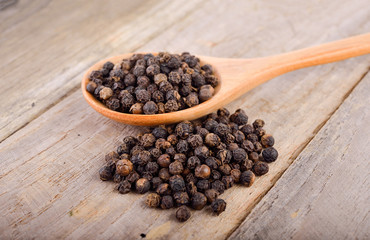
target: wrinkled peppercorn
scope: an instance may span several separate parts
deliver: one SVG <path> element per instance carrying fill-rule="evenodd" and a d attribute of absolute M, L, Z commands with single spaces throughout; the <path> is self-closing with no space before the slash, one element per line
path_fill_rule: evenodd
<path fill-rule="evenodd" d="M 266 174 L 269 170 L 269 167 L 267 163 L 263 162 L 256 162 L 253 167 L 253 170 L 256 175 L 259 176 Z"/>
<path fill-rule="evenodd" d="M 129 193 L 131 190 L 131 183 L 129 181 L 125 180 L 123 181 L 121 181 L 118 186 L 118 189 L 119 193 L 124 194 Z"/>
<path fill-rule="evenodd" d="M 160 205 L 161 199 L 159 194 L 155 193 L 151 193 L 147 195 L 147 197 L 146 202 L 145 202 L 147 206 L 154 208 L 158 207 Z"/>
<path fill-rule="evenodd" d="M 148 192 L 150 188 L 150 183 L 148 179 L 144 178 L 141 178 L 136 181 L 136 190 L 140 193 L 142 194 Z"/>
<path fill-rule="evenodd" d="M 116 171 L 119 175 L 124 176 L 125 176 L 129 175 L 132 170 L 133 170 L 133 166 L 132 162 L 126 159 L 122 159 L 124 160 L 119 160 L 116 164 Z"/>
<path fill-rule="evenodd" d="M 240 176 L 240 183 L 248 187 L 249 187 L 254 183 L 255 177 L 254 173 L 252 171 L 248 170 L 243 172 L 242 172 Z"/>
<path fill-rule="evenodd" d="M 162 197 L 160 207 L 163 209 L 169 209 L 174 207 L 174 204 L 173 197 L 169 195 L 166 195 Z"/>
<path fill-rule="evenodd" d="M 178 208 L 176 212 L 176 217 L 180 222 L 184 222 L 188 220 L 190 218 L 191 214 L 189 210 L 186 206 L 182 206 Z"/>
<path fill-rule="evenodd" d="M 211 205 L 212 211 L 218 215 L 221 214 L 224 210 L 225 212 L 226 207 L 226 203 L 223 199 L 219 199 L 219 198 L 214 201 L 213 201 Z"/>
<path fill-rule="evenodd" d="M 146 204 L 150 207 L 159 207 L 165 209 L 187 205 L 197 210 L 202 209 L 207 203 L 211 205 L 211 209 L 218 214 L 225 210 L 226 203 L 217 197 L 227 189 L 238 183 L 248 187 L 252 186 L 256 177 L 267 173 L 269 168 L 268 163 L 275 161 L 278 156 L 277 150 L 273 147 L 274 141 L 272 136 L 266 134 L 262 128 L 264 124 L 262 120 L 256 120 L 252 125 L 247 123 L 247 117 L 243 110 L 238 110 L 231 115 L 226 109 L 222 109 L 199 119 L 166 126 L 162 125 L 154 127 L 140 134 L 136 137 L 128 136 L 124 137 L 123 143 L 119 144 L 116 152 L 110 152 L 105 157 L 106 165 L 99 170 L 100 178 L 105 181 L 110 180 L 118 183 L 117 190 L 121 193 L 127 193 L 134 189 L 141 194 L 150 191 L 155 192 L 147 196 Z M 173 69 L 167 66 L 160 71 L 171 73 L 171 83 L 165 80 L 169 85 L 176 80 L 178 73 L 183 81 L 183 75 L 195 73 L 183 73 L 188 71 L 185 66 L 181 65 L 184 69 Z M 176 86 L 172 90 L 162 93 L 166 100 L 181 101 L 177 100 L 178 90 Z M 164 63 L 170 60 L 170 55 L 162 55 L 160 60 Z M 131 67 L 147 63 L 137 60 Z M 140 86 L 147 85 L 146 79 L 140 79 Z M 132 94 L 125 90 L 124 94 Z M 137 91 L 145 88 L 138 87 Z M 200 78 L 194 81 L 202 81 Z"/>
<path fill-rule="evenodd" d="M 261 139 L 261 143 L 263 147 L 268 148 L 266 147 L 271 147 L 273 146 L 275 141 L 272 135 L 266 134 L 262 136 Z"/>
<path fill-rule="evenodd" d="M 262 153 L 262 158 L 263 156 L 264 161 L 268 163 L 273 162 L 277 159 L 278 155 L 278 153 L 276 149 L 272 147 L 267 147 L 269 148 L 264 149 Z"/>
<path fill-rule="evenodd" d="M 207 202 L 207 198 L 206 197 L 203 193 L 197 192 L 192 196 L 191 204 L 192 208 L 196 210 L 200 210 L 203 209 Z"/>

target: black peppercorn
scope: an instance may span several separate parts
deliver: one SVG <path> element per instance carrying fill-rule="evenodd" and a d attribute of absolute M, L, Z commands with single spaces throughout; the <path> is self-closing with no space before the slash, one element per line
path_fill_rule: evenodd
<path fill-rule="evenodd" d="M 208 179 L 211 173 L 211 171 L 210 167 L 204 164 L 201 165 L 196 167 L 194 173 L 195 171 L 195 176 L 202 179 Z"/>
<path fill-rule="evenodd" d="M 116 164 L 116 173 L 122 176 L 126 176 L 130 174 L 130 173 L 133 169 L 133 166 L 132 162 L 127 159 L 121 159 L 123 160 L 119 160 Z"/>
<path fill-rule="evenodd" d="M 277 150 L 273 147 L 269 147 L 265 149 L 262 152 L 262 156 L 264 161 L 268 163 L 273 162 L 278 158 L 278 154 Z"/>
<path fill-rule="evenodd" d="M 226 206 L 226 202 L 222 199 L 219 198 L 214 201 L 213 201 L 211 205 L 212 211 L 218 215 L 222 213 L 224 210 L 225 212 Z"/>
<path fill-rule="evenodd" d="M 254 183 L 255 177 L 254 173 L 252 171 L 248 170 L 243 172 L 242 172 L 240 176 L 240 183 L 248 187 L 249 187 Z"/>
<path fill-rule="evenodd" d="M 198 190 L 198 191 L 203 192 L 204 192 L 208 189 L 210 188 L 210 182 L 207 180 L 199 180 L 196 185 L 196 186 Z"/>
<path fill-rule="evenodd" d="M 273 146 L 275 141 L 272 135 L 266 134 L 262 136 L 261 139 L 261 143 L 263 147 L 268 148 L 266 147 L 271 147 Z"/>
<path fill-rule="evenodd" d="M 123 181 L 121 181 L 118 186 L 118 189 L 119 193 L 124 194 L 125 194 L 131 191 L 131 183 L 129 181 L 125 180 Z"/>
<path fill-rule="evenodd" d="M 231 188 L 233 186 L 234 182 L 232 176 L 224 176 L 222 177 L 222 181 L 224 184 L 226 189 Z"/>
<path fill-rule="evenodd" d="M 171 189 L 169 185 L 170 184 L 164 183 L 161 184 L 157 187 L 156 192 L 161 195 L 167 195 L 171 194 Z"/>
<path fill-rule="evenodd" d="M 267 163 L 258 161 L 258 162 L 255 163 L 253 167 L 253 172 L 258 176 L 264 175 L 265 174 L 269 171 L 269 167 Z"/>
<path fill-rule="evenodd" d="M 146 202 L 145 202 L 147 206 L 154 208 L 158 207 L 160 205 L 161 201 L 160 195 L 156 193 L 151 193 L 147 195 L 147 197 Z"/>
<path fill-rule="evenodd" d="M 230 174 L 231 178 L 232 176 L 233 182 L 238 183 L 240 179 L 241 173 L 242 172 L 238 169 L 232 169 L 230 172 Z"/>
<path fill-rule="evenodd" d="M 171 188 L 174 192 L 185 191 L 186 189 L 185 183 L 183 177 L 182 177 L 179 175 L 174 175 L 169 179 L 169 183 Z"/>
<path fill-rule="evenodd" d="M 221 194 L 224 192 L 225 188 L 225 186 L 223 182 L 219 180 L 215 180 L 213 183 L 212 181 L 211 188 L 214 189 Z"/>
<path fill-rule="evenodd" d="M 171 160 L 169 155 L 167 154 L 163 154 L 157 159 L 157 163 L 158 163 L 160 167 L 166 168 L 169 167 L 170 163 L 171 165 Z"/>
<path fill-rule="evenodd" d="M 173 197 L 169 195 L 166 195 L 162 197 L 160 207 L 163 209 L 169 209 L 174 207 L 174 204 Z"/>
<path fill-rule="evenodd" d="M 102 167 L 99 171 L 100 179 L 104 181 L 111 180 L 113 177 L 114 172 L 113 172 L 111 167 L 109 166 L 106 166 Z"/>
<path fill-rule="evenodd" d="M 253 127 L 256 129 L 261 128 L 265 125 L 265 122 L 264 121 L 260 119 L 256 119 L 253 123 Z"/>
<path fill-rule="evenodd" d="M 150 183 L 148 179 L 144 178 L 141 178 L 136 181 L 136 190 L 140 193 L 142 194 L 148 192 L 150 188 Z"/>
<path fill-rule="evenodd" d="M 189 210 L 186 206 L 182 206 L 178 208 L 176 212 L 176 217 L 180 222 L 184 222 L 188 220 L 190 218 L 191 214 Z"/>
<path fill-rule="evenodd" d="M 210 85 L 204 85 L 200 87 L 199 94 L 199 100 L 202 102 L 209 100 L 214 94 L 214 88 Z"/>
<path fill-rule="evenodd" d="M 203 193 L 197 192 L 192 196 L 191 203 L 192 209 L 199 210 L 203 209 L 207 202 L 207 198 L 206 197 Z"/>
<path fill-rule="evenodd" d="M 158 175 L 163 181 L 167 181 L 169 180 L 171 176 L 168 170 L 168 168 L 162 168 L 161 170 L 160 168 Z"/>
<path fill-rule="evenodd" d="M 174 175 L 178 175 L 182 173 L 184 169 L 182 163 L 178 161 L 176 161 L 172 162 L 169 166 L 169 170 L 170 174 Z"/>
<path fill-rule="evenodd" d="M 173 197 L 175 201 L 178 206 L 182 205 L 186 205 L 190 203 L 189 197 L 187 192 L 175 192 L 173 195 Z"/>

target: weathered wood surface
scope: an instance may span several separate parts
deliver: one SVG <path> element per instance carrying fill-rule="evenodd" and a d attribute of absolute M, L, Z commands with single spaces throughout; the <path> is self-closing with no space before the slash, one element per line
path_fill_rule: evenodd
<path fill-rule="evenodd" d="M 272 189 L 253 210 L 247 218 L 229 239 L 370 239 L 370 219 L 369 212 L 370 194 L 369 190 L 370 182 L 370 164 L 368 158 L 369 153 L 370 119 L 370 109 L 368 105 L 370 101 L 370 74 L 367 74 L 350 95 L 289 168 L 278 181 Z"/>
<path fill-rule="evenodd" d="M 208 238 L 221 239 L 229 236 L 245 218 L 255 205 L 274 184 L 369 69 L 370 57 L 365 56 L 338 63 L 297 71 L 275 79 L 249 92 L 228 106 L 232 111 L 240 107 L 246 110 L 252 119 L 259 117 L 267 120 L 267 130 L 274 134 L 280 154 L 279 160 L 271 166 L 270 174 L 258 179 L 251 188 L 234 187 L 222 195 L 228 203 L 227 210 L 219 217 L 212 216 L 207 209 L 193 213 L 192 218 L 183 225 L 174 220 L 174 211 L 162 211 L 145 208 L 143 196 L 133 194 L 121 195 L 113 190 L 113 184 L 100 181 L 97 172 L 103 162 L 103 153 L 113 150 L 123 136 L 139 132 L 142 128 L 122 125 L 99 116 L 83 100 L 79 90 L 73 91 L 82 75 L 82 71 L 96 59 L 132 50 L 143 51 L 167 50 L 177 52 L 186 50 L 197 54 L 227 57 L 254 57 L 270 55 L 370 31 L 370 6 L 364 1 L 323 1 L 300 3 L 288 0 L 283 2 L 267 1 L 238 2 L 233 4 L 224 1 L 196 2 L 191 1 L 151 2 L 137 8 L 133 6 L 131 23 L 122 22 L 116 2 L 105 8 L 101 12 L 114 11 L 108 20 L 97 20 L 102 27 L 113 21 L 112 29 L 102 30 L 96 27 L 99 34 L 95 39 L 92 30 L 86 27 L 92 14 L 101 15 L 90 10 L 79 23 L 69 23 L 82 11 L 72 10 L 83 2 L 63 4 L 59 2 L 50 4 L 56 9 L 69 6 L 73 17 L 67 17 L 61 22 L 52 22 L 41 28 L 34 26 L 33 32 L 39 31 L 39 37 L 31 35 L 30 44 L 37 45 L 36 40 L 45 41 L 48 57 L 42 53 L 32 53 L 23 45 L 12 60 L 4 57 L 6 52 L 11 58 L 10 49 L 0 46 L 1 65 L 0 71 L 11 72 L 27 84 L 31 80 L 39 84 L 31 91 L 21 92 L 2 76 L 0 86 L 9 86 L 11 100 L 5 101 L 7 107 L 13 105 L 14 112 L 1 111 L 1 123 L 9 124 L 1 130 L 3 139 L 25 123 L 31 122 L 0 143 L 0 208 L 3 215 L 0 219 L 0 234 L 5 238 L 101 238 L 140 238 L 141 233 L 147 234 L 147 238 Z M 28 30 L 21 22 L 13 27 L 4 25 L 6 35 L 1 34 L 1 41 L 16 46 L 9 39 L 13 30 L 13 40 L 25 41 Z M 42 24 L 52 16 L 45 12 L 41 14 L 30 14 L 37 24 Z M 23 63 L 25 70 L 12 71 L 21 56 L 30 66 Z M 34 99 L 40 107 L 34 110 L 27 109 Z M 57 35 L 53 29 L 61 24 L 60 33 L 72 28 L 69 32 Z M 161 26 L 160 30 L 150 33 L 153 22 Z M 41 54 L 40 61 L 31 61 L 34 54 Z M 31 69 L 41 69 L 24 80 Z M 55 106 L 50 106 L 64 95 L 68 95 Z M 76 42 L 70 41 L 70 36 L 77 38 Z M 59 58 L 50 58 L 55 52 Z M 31 121 L 48 107 L 47 111 Z M 56 70 L 48 75 L 52 66 Z M 19 26 L 20 36 L 15 33 Z M 80 31 L 88 35 L 86 39 Z"/>
<path fill-rule="evenodd" d="M 178 1 L 92 1 L 82 1 L 68 0 L 66 1 L 30 1 L 12 5 L 0 12 L 0 87 L 3 91 L 0 95 L 0 107 L 1 111 L 0 126 L 0 142 L 18 129 L 34 119 L 76 89 L 79 85 L 83 71 L 95 62 L 103 58 L 121 53 L 132 52 L 139 48 L 153 37 L 159 37 L 164 30 L 187 15 L 196 7 L 202 4 L 199 0 L 185 3 Z M 175 10 L 177 14 L 172 14 Z"/>

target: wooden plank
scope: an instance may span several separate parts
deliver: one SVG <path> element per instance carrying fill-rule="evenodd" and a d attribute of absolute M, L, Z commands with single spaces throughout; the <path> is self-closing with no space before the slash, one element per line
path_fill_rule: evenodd
<path fill-rule="evenodd" d="M 112 149 L 123 136 L 141 131 L 142 128 L 122 125 L 103 118 L 90 109 L 78 91 L 72 94 L 28 125 L 5 140 L 0 145 L 0 186 L 4 191 L 0 197 L 0 208 L 5 217 L 0 218 L 0 232 L 5 236 L 17 238 L 27 237 L 48 238 L 118 238 L 124 236 L 128 238 L 138 238 L 142 232 L 150 238 L 208 238 L 221 239 L 227 237 L 243 220 L 258 200 L 267 192 L 322 125 L 341 103 L 348 93 L 368 69 L 370 62 L 369 55 L 342 62 L 298 71 L 275 79 L 253 90 L 228 106 L 232 110 L 241 107 L 246 109 L 252 119 L 259 117 L 267 120 L 267 130 L 275 135 L 280 155 L 279 161 L 271 165 L 270 174 L 257 179 L 254 186 L 250 188 L 234 187 L 223 195 L 228 204 L 227 210 L 219 217 L 214 217 L 207 209 L 193 213 L 192 218 L 184 224 L 179 223 L 173 218 L 174 211 L 162 211 L 145 208 L 143 196 L 132 194 L 122 196 L 113 191 L 113 185 L 99 181 L 97 171 L 103 163 L 103 154 Z M 164 50 L 178 51 L 189 50 L 204 55 L 254 57 L 286 51 L 296 48 L 365 32 L 370 26 L 368 6 L 361 1 L 354 1 L 347 5 L 323 1 L 319 3 L 292 3 L 276 4 L 272 2 L 248 2 L 232 5 L 223 1 L 205 2 L 203 7 L 196 9 L 139 50 Z M 243 25 L 250 27 L 244 32 L 239 32 Z M 327 11 L 337 13 L 328 17 Z M 215 4 L 224 11 L 221 15 Z M 222 24 L 215 25 L 215 18 Z M 278 35 L 274 42 L 270 39 Z M 351 15 L 356 17 L 342 19 Z"/>
<path fill-rule="evenodd" d="M 370 224 L 369 209 L 370 195 L 369 189 L 370 183 L 370 165 L 368 158 L 370 151 L 369 145 L 370 127 L 370 109 L 368 105 L 370 101 L 370 74 L 369 72 L 350 95 L 279 180 L 269 193 L 267 194 L 229 239 L 370 239 Z"/>
<path fill-rule="evenodd" d="M 133 51 L 177 21 L 185 16 L 196 7 L 200 5 L 199 1 L 194 1 L 184 4 L 180 1 L 107 1 L 103 3 L 99 1 L 55 1 L 48 3 L 41 2 L 29 4 L 21 4 L 10 7 L 4 9 L 4 14 L 9 11 L 15 14 L 1 25 L 0 46 L 0 87 L 2 91 L 0 98 L 1 115 L 0 120 L 0 142 L 15 131 L 42 113 L 78 87 L 82 72 L 93 63 L 108 56 Z M 27 18 L 26 22 L 21 20 L 22 17 Z M 19 7 L 19 12 L 13 9 Z M 12 22 L 15 27 L 9 27 Z M 22 8 L 31 8 L 27 11 Z M 168 15 L 164 19 L 163 15 Z"/>

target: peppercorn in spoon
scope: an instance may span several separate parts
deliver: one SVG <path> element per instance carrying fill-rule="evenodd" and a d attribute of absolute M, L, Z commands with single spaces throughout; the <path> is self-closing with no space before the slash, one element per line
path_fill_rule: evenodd
<path fill-rule="evenodd" d="M 92 71 L 101 69 L 105 62 L 119 63 L 123 58 L 128 58 L 134 54 L 132 53 L 125 54 L 100 61 L 88 69 L 83 78 L 81 83 L 83 95 L 86 100 L 95 110 L 103 115 L 116 121 L 128 124 L 150 126 L 164 124 L 170 124 L 180 122 L 184 120 L 193 120 L 208 114 L 224 106 L 242 95 L 248 91 L 273 78 L 288 72 L 306 67 L 329 63 L 370 53 L 370 33 L 340 40 L 283 54 L 267 57 L 248 59 L 241 59 L 219 58 L 203 56 L 199 56 L 201 64 L 210 64 L 213 68 L 215 74 L 219 79 L 219 83 L 215 89 L 215 93 L 212 98 L 198 105 L 182 110 L 168 113 L 148 115 L 142 114 L 132 114 L 119 112 L 112 110 L 107 107 L 86 90 L 87 85 L 89 82 L 89 76 Z"/>

